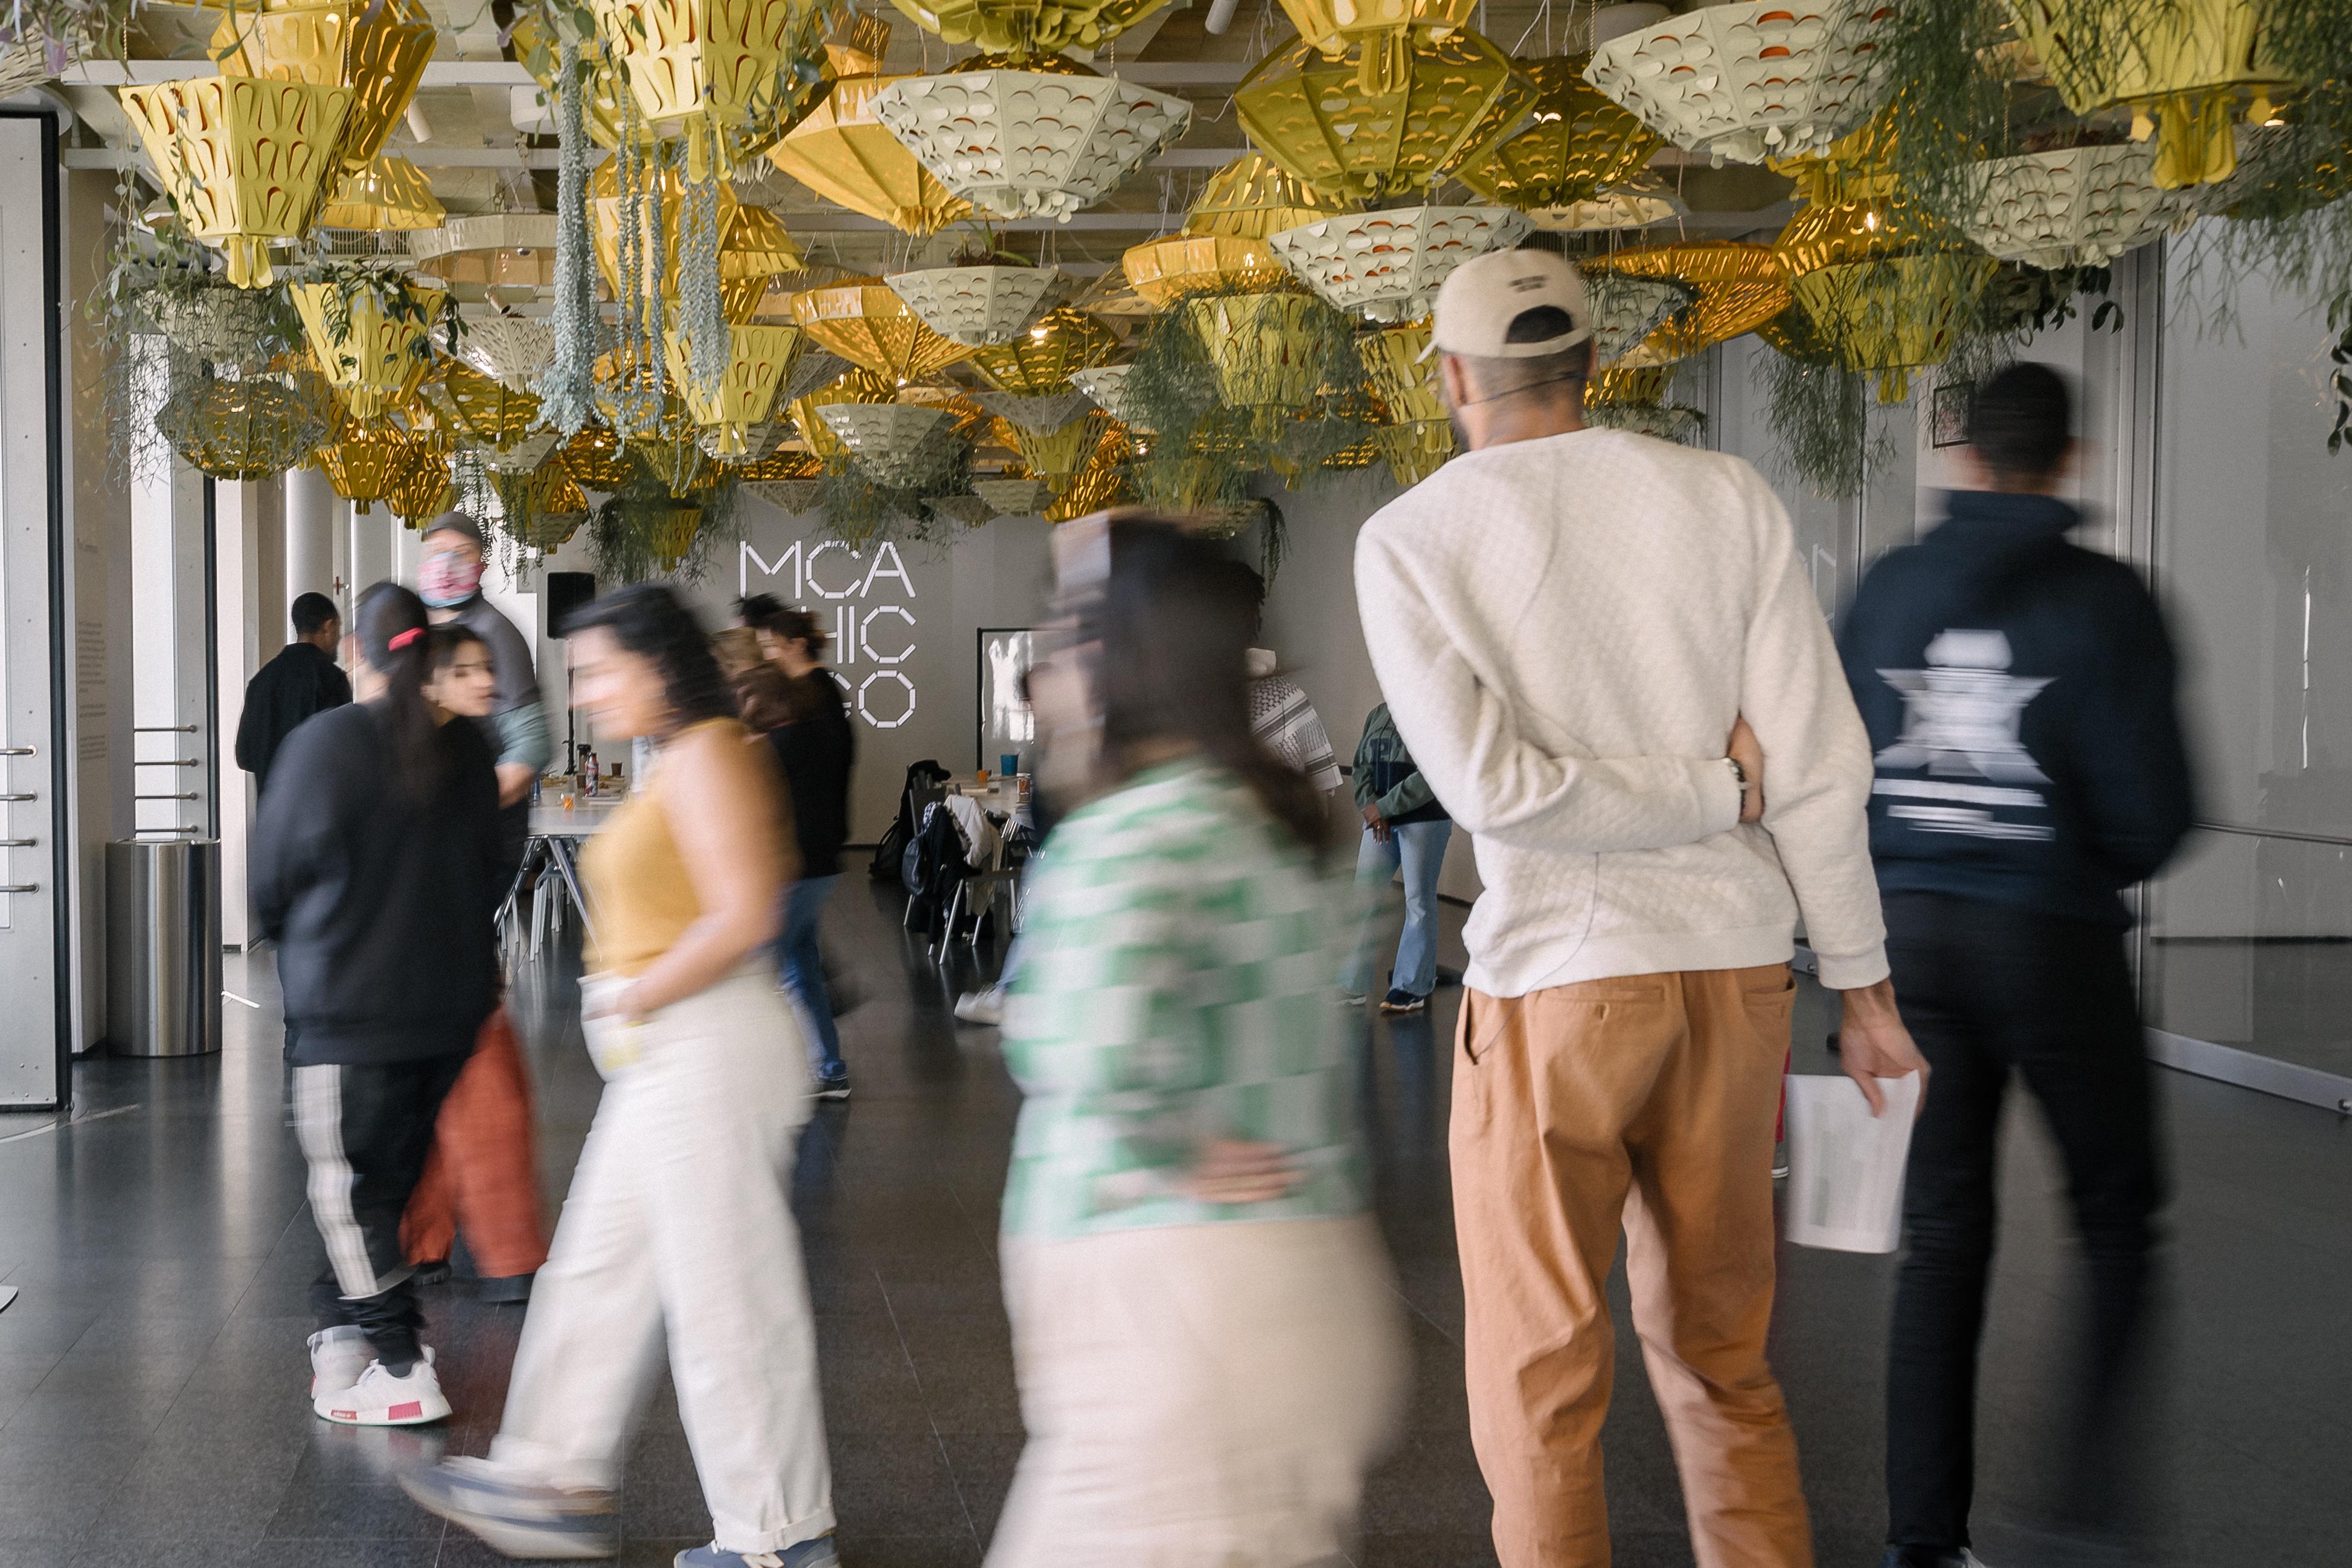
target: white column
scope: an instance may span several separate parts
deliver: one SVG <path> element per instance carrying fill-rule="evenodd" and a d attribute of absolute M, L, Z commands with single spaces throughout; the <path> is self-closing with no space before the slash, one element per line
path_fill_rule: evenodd
<path fill-rule="evenodd" d="M 336 568 L 339 527 L 343 505 L 323 471 L 305 466 L 286 475 L 285 538 L 286 571 L 285 591 L 288 604 L 301 593 L 313 591 L 336 597 L 338 586 Z"/>
<path fill-rule="evenodd" d="M 365 511 L 353 507 L 349 528 L 349 591 L 354 601 L 358 593 L 376 581 L 398 578 L 396 570 L 396 536 L 405 529 L 388 507 L 380 503 Z"/>

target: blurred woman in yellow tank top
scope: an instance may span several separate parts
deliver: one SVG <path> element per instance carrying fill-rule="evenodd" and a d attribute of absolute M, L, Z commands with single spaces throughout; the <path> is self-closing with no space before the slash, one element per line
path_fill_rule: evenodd
<path fill-rule="evenodd" d="M 648 737 L 657 757 L 635 796 L 608 820 L 583 858 L 594 939 L 583 988 L 584 1033 L 607 1082 L 524 1327 L 501 1428 L 488 1459 L 455 1459 L 409 1479 L 411 1496 L 512 1556 L 610 1555 L 614 1500 L 633 1415 L 667 1354 L 714 1528 L 713 1543 L 678 1554 L 680 1568 L 835 1568 L 833 1510 L 806 1278 L 787 1197 L 798 1132 L 808 1116 L 800 1033 L 764 960 L 793 859 L 787 811 L 766 750 L 748 744 L 704 632 L 667 587 L 643 584 L 596 601 L 569 627 L 573 700 L 591 714 L 599 743 Z"/>

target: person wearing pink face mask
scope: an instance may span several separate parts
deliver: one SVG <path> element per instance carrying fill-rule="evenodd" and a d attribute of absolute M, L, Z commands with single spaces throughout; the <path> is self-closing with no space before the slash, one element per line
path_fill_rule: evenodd
<path fill-rule="evenodd" d="M 481 524 L 461 509 L 437 516 L 425 529 L 417 590 L 435 624 L 457 623 L 473 632 L 488 646 L 496 691 L 490 717 L 480 721 L 497 760 L 502 835 L 511 867 L 520 865 L 527 832 L 530 788 L 552 756 L 552 742 L 538 687 L 530 643 L 521 632 L 481 594 L 485 553 Z"/>

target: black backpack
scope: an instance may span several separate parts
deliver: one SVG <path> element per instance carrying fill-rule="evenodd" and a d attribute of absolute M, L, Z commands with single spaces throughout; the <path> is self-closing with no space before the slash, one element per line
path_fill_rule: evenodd
<path fill-rule="evenodd" d="M 869 876 L 876 881 L 904 881 L 907 852 L 916 839 L 924 809 L 941 799 L 952 775 L 934 759 L 925 758 L 908 767 L 897 819 L 879 841 L 869 865 Z"/>

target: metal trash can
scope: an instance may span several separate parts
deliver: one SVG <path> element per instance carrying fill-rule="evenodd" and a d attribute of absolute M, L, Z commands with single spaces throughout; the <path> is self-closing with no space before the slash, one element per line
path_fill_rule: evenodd
<path fill-rule="evenodd" d="M 178 1056 L 217 1052 L 222 1045 L 221 870 L 217 841 L 139 838 L 107 844 L 108 1040 L 117 1053 L 134 1056 Z"/>

